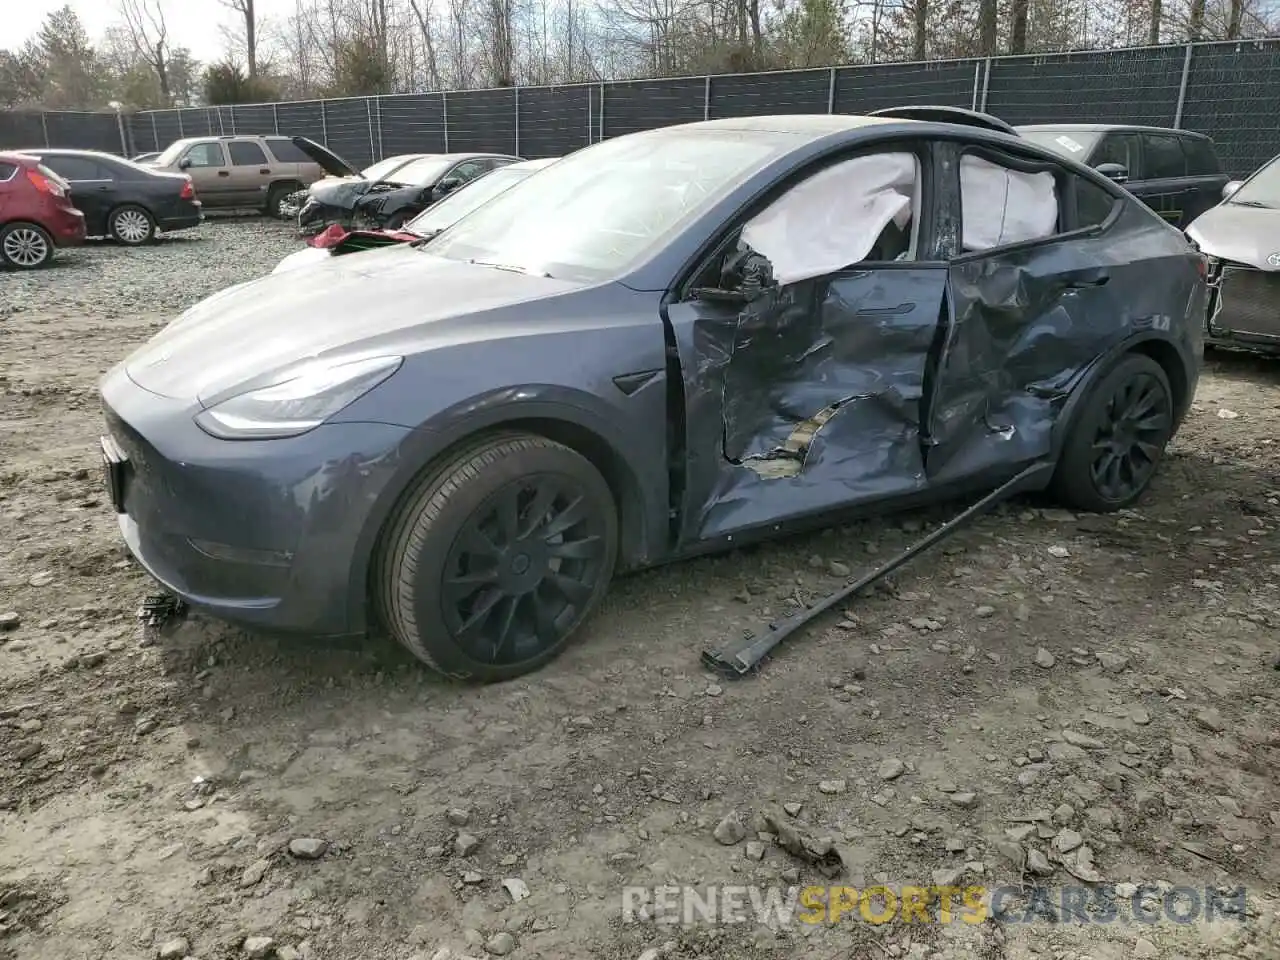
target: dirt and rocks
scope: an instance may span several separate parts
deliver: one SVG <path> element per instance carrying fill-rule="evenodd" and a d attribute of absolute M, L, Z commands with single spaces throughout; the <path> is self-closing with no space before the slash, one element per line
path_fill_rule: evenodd
<path fill-rule="evenodd" d="M 256 638 L 195 617 L 156 637 L 134 619 L 149 582 L 126 555 L 98 484 L 96 380 L 107 367 L 187 305 L 226 285 L 264 272 L 297 244 L 280 224 L 225 220 L 137 252 L 90 246 L 38 276 L 0 275 L 0 958 L 534 958 L 1052 958 L 1056 959 L 1280 957 L 1277 757 L 1280 481 L 1280 362 L 1211 354 L 1194 411 L 1149 497 L 1133 512 L 1080 517 L 1031 500 L 1010 505 L 788 644 L 758 677 L 734 682 L 702 673 L 697 654 L 704 645 L 817 596 L 915 536 L 943 510 L 850 526 L 737 554 L 686 563 L 623 580 L 576 647 L 534 677 L 481 689 L 442 683 L 385 640 L 341 644 Z M 855 908 L 834 924 L 624 922 L 624 887 L 827 884 L 1000 886 L 999 911 L 944 923 L 868 923 Z M 1078 923 L 1147 896 L 1194 923 Z M 1225 901 L 1203 922 L 1205 891 Z"/>

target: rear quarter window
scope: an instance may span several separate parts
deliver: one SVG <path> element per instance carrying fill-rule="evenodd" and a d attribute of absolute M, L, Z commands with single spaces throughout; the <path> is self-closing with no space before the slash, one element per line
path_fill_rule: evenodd
<path fill-rule="evenodd" d="M 1188 175 L 1195 176 L 1217 175 L 1221 173 L 1221 166 L 1212 142 L 1206 139 L 1188 137 L 1183 140 L 1183 145 L 1186 156 Z"/>
<path fill-rule="evenodd" d="M 265 142 L 270 152 L 277 161 L 283 163 L 310 163 L 315 162 L 289 139 L 275 139 L 269 138 Z"/>
<path fill-rule="evenodd" d="M 1182 138 L 1170 135 L 1156 134 L 1143 134 L 1144 158 L 1143 179 L 1159 179 L 1183 177 L 1187 175 L 1187 160 L 1182 147 L 1183 142 Z"/>
<path fill-rule="evenodd" d="M 4 161 L 0 161 L 0 181 L 7 181 L 13 178 L 17 173 L 18 169 L 17 165 Z"/>

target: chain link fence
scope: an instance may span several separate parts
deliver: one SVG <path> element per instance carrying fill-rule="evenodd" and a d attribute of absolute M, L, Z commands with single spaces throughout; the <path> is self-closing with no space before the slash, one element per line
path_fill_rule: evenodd
<path fill-rule="evenodd" d="M 145 111 L 118 119 L 114 114 L 0 113 L 0 147 L 65 146 L 134 153 L 158 150 L 183 137 L 242 134 L 298 135 L 322 142 L 357 167 L 400 153 L 490 151 L 532 158 L 559 156 L 606 138 L 667 125 L 710 119 L 781 113 L 860 113 L 900 104 L 940 104 L 984 110 L 1015 124 L 1038 122 L 1130 123 L 1191 129 L 1213 136 L 1229 174 L 1243 176 L 1280 152 L 1280 128 L 1273 120 L 1280 105 L 1280 39 L 916 63 L 865 65 L 777 72 L 398 95 L 284 103 Z"/>

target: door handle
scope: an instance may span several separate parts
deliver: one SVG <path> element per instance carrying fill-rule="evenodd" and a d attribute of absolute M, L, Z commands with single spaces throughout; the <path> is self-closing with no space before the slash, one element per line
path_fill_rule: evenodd
<path fill-rule="evenodd" d="M 269 175 L 271 171 L 267 168 L 260 168 L 258 173 L 265 175 Z"/>
<path fill-rule="evenodd" d="M 229 177 L 230 175 L 229 171 L 219 170 L 217 175 L 220 177 Z"/>
<path fill-rule="evenodd" d="M 1091 288 L 1100 287 L 1106 284 L 1110 278 L 1109 270 L 1102 268 L 1096 268 L 1071 272 L 1064 276 L 1065 286 L 1069 289 Z"/>

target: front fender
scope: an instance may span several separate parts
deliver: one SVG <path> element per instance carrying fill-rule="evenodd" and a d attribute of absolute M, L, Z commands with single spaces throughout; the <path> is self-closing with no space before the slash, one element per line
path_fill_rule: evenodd
<path fill-rule="evenodd" d="M 396 454 L 396 465 L 357 541 L 350 578 L 352 620 L 359 620 L 357 611 L 365 611 L 364 623 L 352 622 L 353 633 L 367 628 L 368 577 L 381 535 L 394 512 L 427 469 L 467 440 L 483 434 L 511 430 L 536 432 L 576 448 L 603 469 L 620 501 L 619 569 L 643 567 L 662 558 L 667 552 L 668 477 L 666 459 L 665 377 L 659 374 L 629 397 L 653 426 L 652 431 L 626 430 L 607 403 L 587 392 L 555 385 L 537 384 L 488 392 L 450 407 L 407 435 Z"/>

